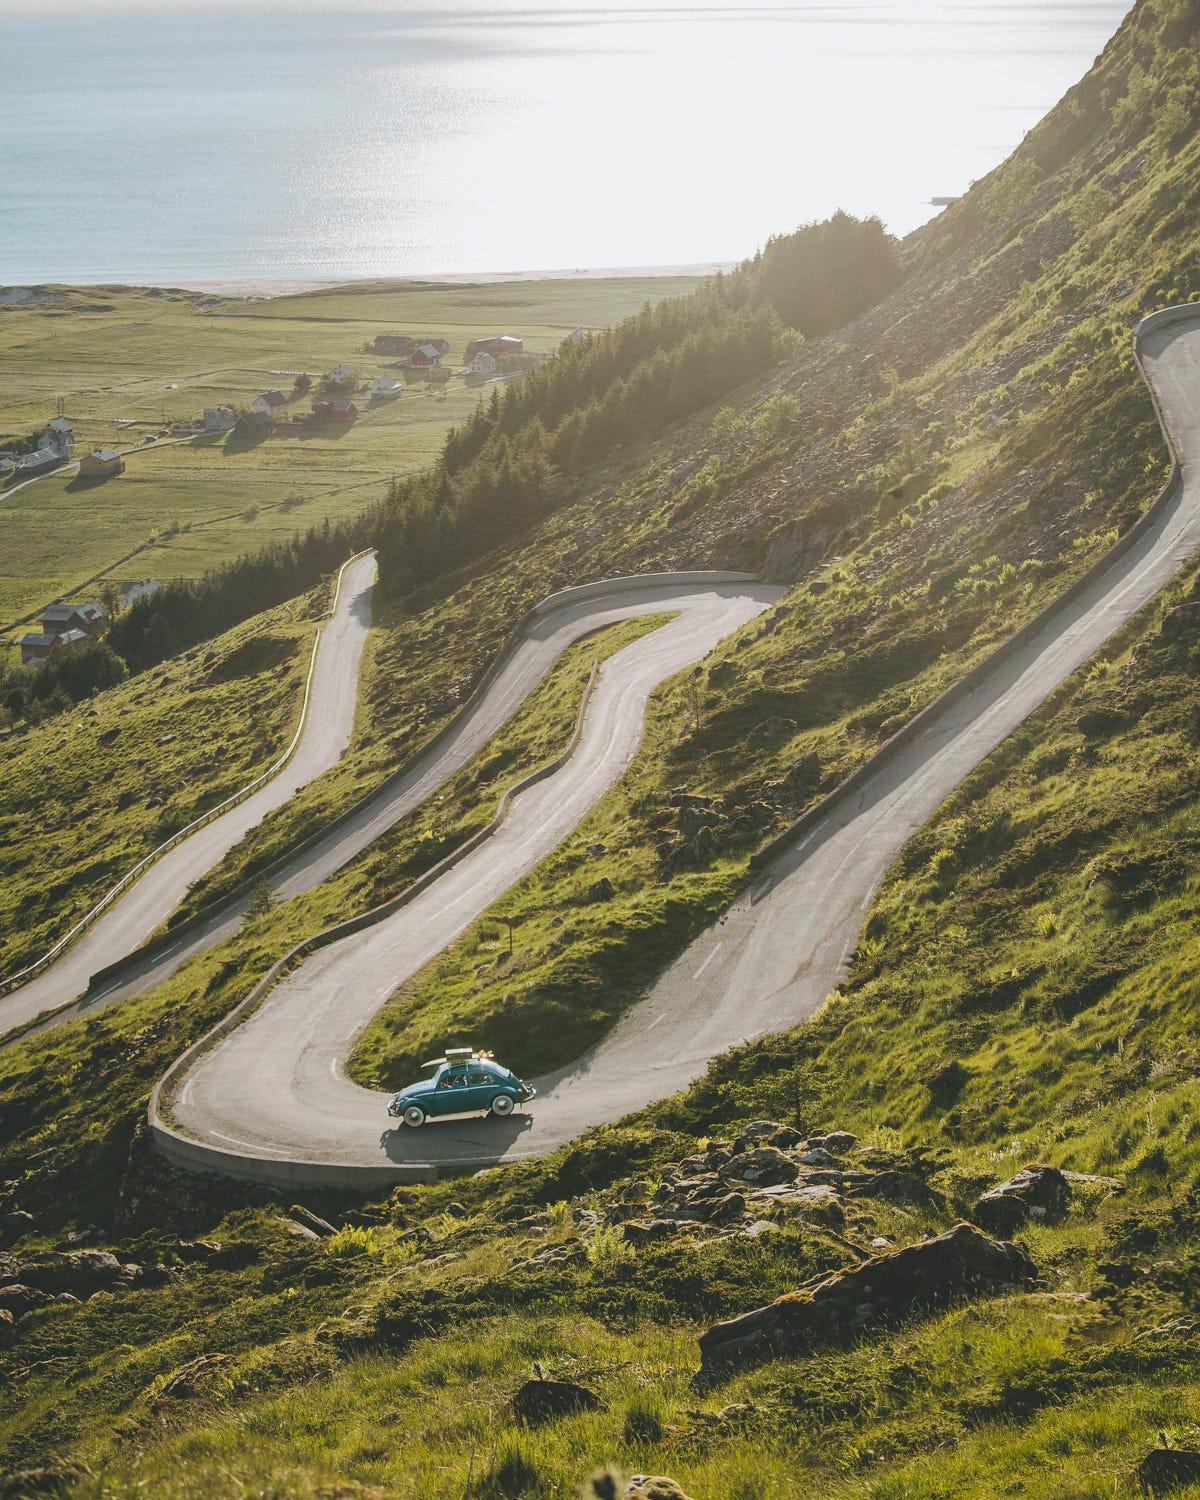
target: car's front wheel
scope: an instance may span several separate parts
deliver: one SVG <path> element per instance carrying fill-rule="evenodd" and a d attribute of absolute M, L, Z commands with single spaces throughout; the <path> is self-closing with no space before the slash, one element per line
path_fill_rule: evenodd
<path fill-rule="evenodd" d="M 515 1102 L 513 1098 L 506 1094 L 500 1094 L 492 1101 L 491 1111 L 495 1116 L 506 1117 L 513 1112 Z"/>
<path fill-rule="evenodd" d="M 406 1107 L 403 1112 L 403 1118 L 406 1125 L 413 1128 L 420 1128 L 426 1121 L 426 1113 L 420 1106 L 413 1104 Z"/>

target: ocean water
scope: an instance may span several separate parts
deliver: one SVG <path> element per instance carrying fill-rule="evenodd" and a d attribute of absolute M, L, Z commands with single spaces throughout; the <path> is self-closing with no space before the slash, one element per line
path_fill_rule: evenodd
<path fill-rule="evenodd" d="M 932 195 L 959 193 L 998 162 L 1092 62 L 1129 8 L 1128 0 L 1036 4 L 895 0 L 786 4 L 486 0 L 330 9 L 261 0 L 213 0 L 202 12 L 161 0 L 119 12 L 101 3 L 0 1 L 0 283 L 109 280 L 162 282 L 635 267 L 737 261 L 773 233 L 835 210 L 878 213 L 898 233 L 928 217 Z"/>

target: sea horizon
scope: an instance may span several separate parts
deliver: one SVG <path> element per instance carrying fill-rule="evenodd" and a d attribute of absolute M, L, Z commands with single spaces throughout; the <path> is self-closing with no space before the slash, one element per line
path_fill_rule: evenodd
<path fill-rule="evenodd" d="M 0 211 L 0 284 L 295 281 L 532 275 L 534 267 L 633 268 L 736 263 L 769 238 L 839 209 L 878 216 L 901 236 L 932 215 L 931 198 L 959 193 L 1001 161 L 1101 50 L 1128 9 L 1128 0 L 1082 0 L 1069 4 L 937 5 L 925 0 L 772 7 L 694 3 L 673 7 L 480 0 L 444 12 L 407 4 L 323 11 L 283 6 L 246 12 L 56 10 L 0 13 L 0 49 L 9 63 L 0 109 L 7 193 Z M 64 43 L 87 69 L 53 62 Z"/>

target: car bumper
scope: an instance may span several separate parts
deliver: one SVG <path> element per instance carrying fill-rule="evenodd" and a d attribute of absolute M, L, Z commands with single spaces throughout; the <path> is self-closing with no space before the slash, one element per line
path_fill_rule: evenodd
<path fill-rule="evenodd" d="M 532 1085 L 523 1084 L 518 1096 L 520 1102 L 526 1102 L 532 1099 L 536 1096 L 536 1090 Z"/>

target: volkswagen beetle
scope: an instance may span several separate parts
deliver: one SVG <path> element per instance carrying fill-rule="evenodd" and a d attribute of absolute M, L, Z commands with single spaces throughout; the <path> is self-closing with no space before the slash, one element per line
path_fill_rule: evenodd
<path fill-rule="evenodd" d="M 414 1128 L 421 1127 L 428 1118 L 476 1112 L 486 1112 L 502 1118 L 510 1115 L 518 1103 L 526 1102 L 535 1096 L 535 1089 L 498 1063 L 487 1053 L 481 1053 L 469 1048 L 448 1049 L 445 1057 L 435 1059 L 425 1065 L 436 1069 L 430 1078 L 407 1086 L 396 1093 L 389 1102 L 388 1114 Z"/>

